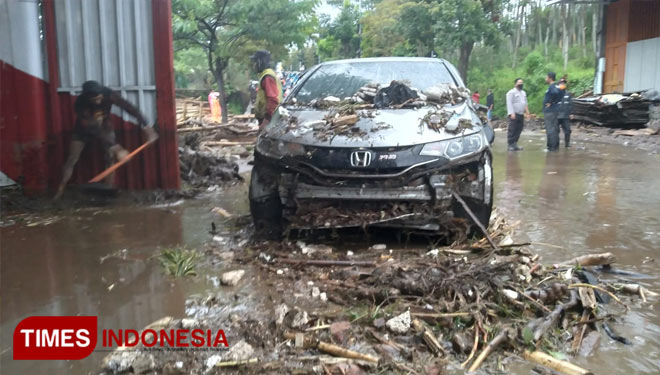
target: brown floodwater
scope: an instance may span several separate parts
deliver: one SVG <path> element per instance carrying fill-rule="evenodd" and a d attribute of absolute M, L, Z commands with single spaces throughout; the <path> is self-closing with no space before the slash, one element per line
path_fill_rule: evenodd
<path fill-rule="evenodd" d="M 41 218 L 10 221 L 3 217 L 4 227 L 0 228 L 0 374 L 93 374 L 105 353 L 98 351 L 83 361 L 13 361 L 11 347 L 12 333 L 19 321 L 32 315 L 98 315 L 100 329 L 138 329 L 166 315 L 177 317 L 185 316 L 185 301 L 191 294 L 217 294 L 218 270 L 205 269 L 195 278 L 174 281 L 166 276 L 152 256 L 164 248 L 179 246 L 196 247 L 211 239 L 209 232 L 211 220 L 217 223 L 221 232 L 229 230 L 220 225 L 221 219 L 210 210 L 216 205 L 236 214 L 248 213 L 246 188 L 246 184 L 170 207 L 103 207 L 58 212 L 52 223 Z M 556 153 L 543 153 L 544 138 L 533 135 L 523 135 L 524 152 L 506 153 L 503 133 L 498 133 L 495 149 L 496 206 L 512 221 L 520 221 L 515 238 L 516 242 L 532 242 L 532 251 L 542 254 L 545 264 L 583 254 L 608 251 L 617 255 L 618 268 L 640 274 L 632 280 L 660 292 L 660 259 L 655 260 L 660 232 L 660 157 L 622 146 L 577 142 L 574 148 Z M 660 319 L 657 301 L 646 303 L 633 302 L 629 313 L 612 325 L 613 329 L 633 342 L 628 347 L 611 340 L 603 333 L 599 350 L 591 357 L 571 359 L 576 363 L 602 374 L 656 374 L 660 372 Z M 515 360 L 509 368 L 513 374 L 529 374 L 530 365 Z M 228 304 L 236 292 L 246 296 L 252 291 L 243 286 L 243 290 L 226 293 Z M 620 275 L 601 274 L 606 279 L 617 279 Z"/>

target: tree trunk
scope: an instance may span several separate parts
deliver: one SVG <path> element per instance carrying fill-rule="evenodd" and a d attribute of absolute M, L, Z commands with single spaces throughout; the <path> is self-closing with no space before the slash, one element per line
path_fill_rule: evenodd
<path fill-rule="evenodd" d="M 566 6 L 561 4 L 562 26 L 562 51 L 564 64 L 563 65 L 564 71 L 566 71 L 568 62 L 568 52 L 569 38 L 567 21 Z"/>
<path fill-rule="evenodd" d="M 544 56 L 546 56 L 547 58 L 548 52 L 548 48 L 549 38 L 551 31 L 551 23 L 549 19 L 548 20 L 546 28 L 546 32 L 544 44 Z"/>
<path fill-rule="evenodd" d="M 467 75 L 469 63 L 470 56 L 475 42 L 464 42 L 460 48 L 459 65 L 458 69 L 461 76 L 465 84 L 467 85 Z"/>
<path fill-rule="evenodd" d="M 222 113 L 222 123 L 224 124 L 228 122 L 227 96 L 225 89 L 224 77 L 223 75 L 226 62 L 221 59 L 223 58 L 217 57 L 215 61 L 215 68 L 213 71 L 214 76 L 218 85 L 219 97 Z"/>
<path fill-rule="evenodd" d="M 538 40 L 537 43 L 538 46 L 542 45 L 543 41 L 542 19 L 540 11 L 540 8 L 538 8 L 537 11 L 536 24 Z"/>
<path fill-rule="evenodd" d="M 592 9 L 593 13 L 592 14 L 592 33 L 591 33 L 593 50 L 595 55 L 597 59 L 598 57 L 598 45 L 597 41 L 598 35 L 599 20 L 601 5 L 597 5 L 596 4 L 595 9 Z"/>
<path fill-rule="evenodd" d="M 521 35 L 522 30 L 523 6 L 519 6 L 517 10 L 517 16 L 518 26 L 516 32 L 515 40 L 514 42 L 512 68 L 516 67 L 517 60 L 517 56 L 520 43 Z"/>
<path fill-rule="evenodd" d="M 582 6 L 580 10 L 580 16 L 579 20 L 580 30 L 579 28 L 580 36 L 580 43 L 583 57 L 585 58 L 587 57 L 586 36 L 586 14 L 587 12 L 586 7 Z"/>
<path fill-rule="evenodd" d="M 551 41 L 554 47 L 555 46 L 556 46 L 558 42 L 557 33 L 557 21 L 558 17 L 556 13 L 556 9 L 557 8 L 553 7 L 550 12 L 551 21 L 552 27 L 551 25 L 552 32 L 552 36 Z"/>

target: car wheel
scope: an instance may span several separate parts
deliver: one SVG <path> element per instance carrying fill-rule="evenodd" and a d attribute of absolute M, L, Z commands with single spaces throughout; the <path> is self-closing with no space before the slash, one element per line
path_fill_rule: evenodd
<path fill-rule="evenodd" d="M 255 166 L 251 173 L 251 179 L 249 187 L 249 198 L 250 210 L 254 224 L 256 237 L 261 239 L 276 240 L 280 239 L 282 235 L 282 206 L 277 187 L 277 175 L 266 169 Z"/>

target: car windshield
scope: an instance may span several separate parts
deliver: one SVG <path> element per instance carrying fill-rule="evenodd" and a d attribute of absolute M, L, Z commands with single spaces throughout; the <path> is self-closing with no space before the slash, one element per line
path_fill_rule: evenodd
<path fill-rule="evenodd" d="M 378 83 L 384 86 L 394 80 L 404 81 L 414 88 L 424 90 L 429 87 L 443 83 L 456 83 L 442 61 L 421 61 L 417 62 L 407 61 L 366 61 L 364 62 L 338 63 L 324 65 L 314 72 L 295 95 L 297 103 L 308 103 L 315 99 L 321 99 L 331 95 L 341 99 L 354 95 L 359 88 L 369 83 Z"/>

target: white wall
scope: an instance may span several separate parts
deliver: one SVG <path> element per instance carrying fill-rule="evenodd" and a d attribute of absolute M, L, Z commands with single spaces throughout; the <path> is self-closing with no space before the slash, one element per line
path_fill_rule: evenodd
<path fill-rule="evenodd" d="M 626 56 L 624 86 L 624 92 L 639 91 L 641 90 L 652 89 L 660 90 L 660 37 L 628 43 L 626 49 Z"/>
<path fill-rule="evenodd" d="M 38 9 L 37 0 L 0 0 L 0 59 L 10 64 L 16 68 L 41 79 L 45 79 L 43 64 L 43 60 L 39 30 Z"/>

